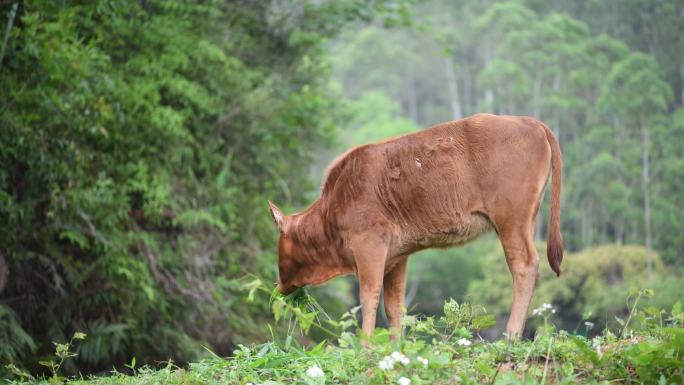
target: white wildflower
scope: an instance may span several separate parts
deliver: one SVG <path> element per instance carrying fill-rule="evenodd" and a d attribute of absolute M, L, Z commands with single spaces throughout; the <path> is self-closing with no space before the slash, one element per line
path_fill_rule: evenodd
<path fill-rule="evenodd" d="M 585 321 L 584 324 L 585 326 L 589 328 L 593 328 L 594 327 L 594 323 L 589 321 Z"/>
<path fill-rule="evenodd" d="M 318 365 L 315 364 L 309 368 L 306 372 L 307 376 L 311 377 L 312 378 L 324 377 L 325 375 L 323 371 Z"/>
<path fill-rule="evenodd" d="M 534 316 L 538 316 L 538 315 L 543 317 L 547 314 L 555 314 L 556 312 L 552 305 L 548 303 L 543 303 L 539 308 L 533 309 L 532 314 Z"/>
<path fill-rule="evenodd" d="M 428 366 L 428 360 L 424 358 L 419 356 L 418 358 L 417 356 L 417 361 L 420 362 L 426 369 Z"/>
<path fill-rule="evenodd" d="M 461 346 L 469 346 L 473 343 L 471 341 L 465 338 L 460 338 L 462 339 L 457 340 L 457 344 Z"/>
<path fill-rule="evenodd" d="M 408 378 L 404 377 L 400 377 L 397 382 L 400 385 L 409 385 L 411 384 L 411 380 Z"/>
<path fill-rule="evenodd" d="M 597 336 L 592 339 L 592 345 L 595 349 L 598 355 L 600 356 L 602 355 L 601 346 L 601 342 L 600 337 Z"/>
<path fill-rule="evenodd" d="M 378 367 L 383 370 L 389 370 L 393 369 L 394 364 L 394 360 L 392 360 L 392 358 L 388 356 L 387 356 L 380 360 L 378 366 Z"/>
<path fill-rule="evenodd" d="M 407 356 L 397 351 L 393 351 L 390 356 L 385 356 L 378 364 L 379 368 L 385 370 L 389 370 L 393 369 L 395 363 L 400 363 L 405 366 L 409 365 L 410 360 Z"/>

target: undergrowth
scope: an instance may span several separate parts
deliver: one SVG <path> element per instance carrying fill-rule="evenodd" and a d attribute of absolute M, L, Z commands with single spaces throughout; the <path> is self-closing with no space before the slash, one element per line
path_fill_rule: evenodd
<path fill-rule="evenodd" d="M 310 385 L 333 384 L 560 384 L 580 383 L 587 384 L 684 384 L 684 315 L 680 301 L 669 311 L 639 306 L 640 299 L 654 294 L 649 290 L 634 290 L 627 298 L 628 318 L 616 320 L 615 328 L 607 328 L 596 334 L 592 322 L 584 322 L 581 330 L 571 332 L 555 329 L 554 322 L 556 308 L 548 303 L 533 311 L 531 315 L 542 319 L 533 339 L 489 342 L 479 337 L 479 331 L 494 326 L 494 319 L 480 306 L 448 300 L 444 305 L 444 315 L 440 317 L 404 316 L 404 336 L 395 339 L 387 329 L 379 329 L 370 339 L 370 344 L 363 344 L 357 315 L 359 308 L 353 308 L 338 319 L 331 319 L 310 295 L 302 289 L 286 297 L 279 294 L 257 279 L 245 284 L 250 299 L 262 292 L 270 295 L 272 309 L 276 322 L 285 324 L 287 332 L 283 337 L 272 331 L 272 342 L 239 347 L 230 358 L 213 357 L 181 369 L 169 361 L 161 370 L 147 367 L 136 368 L 134 359 L 127 367 L 132 375 L 114 371 L 110 375 L 69 380 L 68 384 L 301 384 Z M 45 362 L 53 375 L 36 379 L 15 367 L 10 368 L 17 376 L 8 383 L 62 383 L 67 380 L 59 376 L 59 368 L 64 359 L 71 357 L 71 344 L 84 336 L 79 335 L 68 344 L 57 344 L 56 360 Z M 311 343 L 306 336 L 314 327 L 330 337 L 319 343 Z"/>

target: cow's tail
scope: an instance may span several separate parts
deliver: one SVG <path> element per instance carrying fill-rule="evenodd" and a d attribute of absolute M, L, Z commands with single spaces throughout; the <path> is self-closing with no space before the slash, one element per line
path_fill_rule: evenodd
<path fill-rule="evenodd" d="M 551 269 L 559 276 L 561 272 L 560 266 L 563 258 L 563 240 L 560 229 L 560 199 L 562 179 L 562 173 L 563 165 L 560 147 L 551 129 L 542 123 L 545 130 L 547 139 L 551 149 L 551 169 L 552 175 L 551 202 L 548 227 L 547 246 L 547 256 Z"/>

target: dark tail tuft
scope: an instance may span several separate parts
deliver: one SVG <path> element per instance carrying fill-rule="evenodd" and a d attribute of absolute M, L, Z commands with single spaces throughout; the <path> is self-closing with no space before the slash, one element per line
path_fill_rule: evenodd
<path fill-rule="evenodd" d="M 550 267 L 559 276 L 561 272 L 560 266 L 563 258 L 563 241 L 560 229 L 560 198 L 562 178 L 562 170 L 563 166 L 560 147 L 553 133 L 547 126 L 542 124 L 545 130 L 548 142 L 551 148 L 552 193 L 551 196 L 551 203 L 548 228 L 547 245 L 547 255 Z"/>
<path fill-rule="evenodd" d="M 563 258 L 563 252 L 564 252 L 562 239 L 550 238 L 547 243 L 547 255 L 550 267 L 555 272 L 557 276 L 560 276 L 561 270 L 560 266 Z"/>

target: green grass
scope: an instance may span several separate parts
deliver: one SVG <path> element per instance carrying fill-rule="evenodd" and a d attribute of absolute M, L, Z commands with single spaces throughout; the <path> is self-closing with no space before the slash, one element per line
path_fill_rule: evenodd
<path fill-rule="evenodd" d="M 69 384 L 269 384 L 407 384 L 472 384 L 528 384 L 615 383 L 680 384 L 684 382 L 684 314 L 679 303 L 667 311 L 638 307 L 639 299 L 652 293 L 648 291 L 635 291 L 630 296 L 629 316 L 624 320 L 618 319 L 614 329 L 606 329 L 590 339 L 580 334 L 590 334 L 593 325 L 587 323 L 579 334 L 554 329 L 554 312 L 548 305 L 533 312 L 541 322 L 533 339 L 508 343 L 504 340 L 489 342 L 478 338 L 478 331 L 491 326 L 493 320 L 482 307 L 448 301 L 444 305 L 444 316 L 439 318 L 406 316 L 404 337 L 392 340 L 387 330 L 380 328 L 372 338 L 370 347 L 362 347 L 355 308 L 336 320 L 329 319 L 311 296 L 304 290 L 285 298 L 265 288 L 260 289 L 272 293 L 272 306 L 277 320 L 288 323 L 288 333 L 281 338 L 274 335 L 273 342 L 239 347 L 230 358 L 216 357 L 192 364 L 187 368 L 179 368 L 170 363 L 162 369 L 136 368 L 134 362 L 129 367 L 134 376 L 115 372 L 108 376 L 67 380 Z M 41 379 L 26 377 L 16 368 L 17 378 L 9 383 L 61 383 L 67 379 L 58 377 L 59 367 L 53 364 L 55 376 Z M 317 344 L 300 344 L 310 328 L 318 328 L 330 334 L 330 338 Z M 57 363 L 64 356 L 71 357 L 68 344 L 58 346 Z"/>

